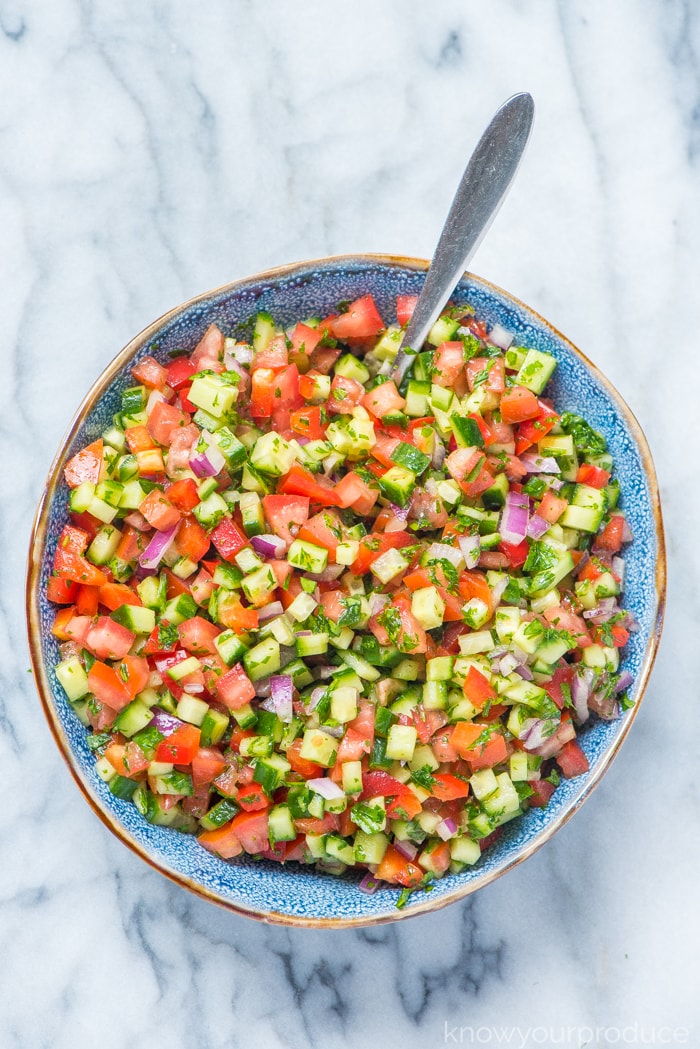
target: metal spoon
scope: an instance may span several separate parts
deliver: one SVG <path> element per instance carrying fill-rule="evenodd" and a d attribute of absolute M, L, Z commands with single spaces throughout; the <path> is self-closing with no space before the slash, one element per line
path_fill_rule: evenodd
<path fill-rule="evenodd" d="M 432 326 L 450 297 L 503 201 L 515 176 L 530 135 L 534 114 L 534 102 L 530 93 L 519 93 L 507 100 L 497 112 L 484 132 L 468 163 L 451 206 L 423 286 L 390 375 L 398 385 L 413 362 Z"/>

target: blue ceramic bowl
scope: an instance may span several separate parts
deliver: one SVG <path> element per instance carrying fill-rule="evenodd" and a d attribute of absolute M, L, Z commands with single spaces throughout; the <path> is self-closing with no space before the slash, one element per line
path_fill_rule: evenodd
<path fill-rule="evenodd" d="M 53 463 L 36 516 L 30 550 L 27 589 L 29 635 L 35 680 L 52 733 L 81 791 L 102 821 L 144 860 L 182 886 L 235 911 L 265 921 L 292 925 L 338 927 L 389 921 L 437 909 L 472 892 L 509 870 L 544 844 L 587 798 L 616 754 L 635 718 L 654 659 L 661 630 L 665 589 L 665 553 L 656 477 L 646 439 L 628 407 L 598 369 L 542 318 L 503 291 L 472 275 L 465 275 L 454 296 L 473 305 L 478 316 L 514 332 L 519 343 L 552 353 L 558 361 L 552 392 L 559 409 L 582 410 L 593 426 L 605 434 L 616 463 L 624 507 L 635 537 L 627 551 L 628 583 L 625 601 L 641 625 L 625 650 L 624 666 L 634 675 L 633 706 L 618 721 L 594 723 L 580 735 L 591 769 L 581 777 L 563 781 L 546 810 L 533 810 L 507 825 L 501 839 L 469 871 L 437 881 L 431 893 L 417 893 L 403 910 L 396 909 L 397 891 L 387 889 L 368 896 L 357 889 L 358 878 L 351 873 L 339 878 L 299 868 L 249 860 L 222 862 L 199 846 L 193 837 L 147 823 L 132 804 L 114 797 L 95 773 L 94 757 L 86 745 L 86 732 L 73 713 L 52 669 L 59 659 L 57 645 L 50 632 L 54 611 L 44 594 L 58 536 L 68 517 L 67 491 L 61 476 L 65 462 L 81 447 L 98 437 L 119 408 L 121 391 L 130 383 L 129 366 L 149 352 L 165 362 L 173 349 L 192 350 L 212 321 L 226 332 L 261 309 L 269 312 L 283 326 L 306 315 L 332 313 L 339 302 L 372 292 L 384 317 L 393 320 L 396 294 L 420 291 L 428 264 L 421 260 L 381 256 L 350 256 L 294 264 L 233 283 L 197 297 L 155 321 L 121 351 L 87 394 Z"/>

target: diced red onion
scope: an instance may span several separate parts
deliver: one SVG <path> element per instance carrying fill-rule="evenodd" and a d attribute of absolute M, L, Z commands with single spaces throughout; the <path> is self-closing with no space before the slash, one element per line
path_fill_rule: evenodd
<path fill-rule="evenodd" d="M 276 559 L 283 557 L 287 549 L 287 545 L 284 539 L 274 534 L 262 534 L 251 537 L 251 545 L 256 552 L 264 557 Z"/>
<path fill-rule="evenodd" d="M 499 671 L 502 676 L 508 676 L 519 665 L 515 656 L 510 652 L 503 656 L 499 663 Z"/>
<path fill-rule="evenodd" d="M 151 530 L 151 525 L 139 510 L 134 510 L 124 517 L 124 521 L 139 532 L 147 532 Z"/>
<path fill-rule="evenodd" d="M 254 685 L 256 696 L 265 698 L 266 699 L 270 697 L 271 693 L 271 689 L 270 678 L 259 679 Z"/>
<path fill-rule="evenodd" d="M 622 542 L 625 543 L 631 542 L 634 538 L 632 530 L 627 518 L 622 515 L 623 519 Z"/>
<path fill-rule="evenodd" d="M 488 337 L 490 342 L 494 345 L 505 351 L 509 348 L 513 341 L 514 335 L 497 323 L 493 325 Z"/>
<path fill-rule="evenodd" d="M 175 525 L 171 528 L 163 531 L 156 532 L 146 548 L 139 556 L 139 563 L 142 568 L 151 569 L 157 568 L 164 554 L 168 551 L 174 540 L 179 525 Z"/>
<path fill-rule="evenodd" d="M 390 502 L 389 506 L 394 516 L 398 518 L 403 521 L 406 521 L 408 517 L 410 506 L 408 503 L 404 508 Z"/>
<path fill-rule="evenodd" d="M 612 571 L 619 580 L 620 592 L 624 592 L 626 577 L 626 567 L 625 560 L 619 556 L 615 556 L 612 558 L 611 565 Z"/>
<path fill-rule="evenodd" d="M 147 416 L 149 416 L 157 403 L 167 402 L 167 399 L 163 393 L 156 389 L 152 389 L 147 400 L 145 410 Z"/>
<path fill-rule="evenodd" d="M 161 734 L 167 738 L 183 725 L 183 722 L 178 718 L 158 708 L 154 708 L 154 715 L 149 723 L 149 727 L 156 727 Z"/>
<path fill-rule="evenodd" d="M 588 701 L 590 697 L 592 684 L 595 677 L 595 672 L 591 668 L 576 669 L 571 682 L 571 696 L 574 706 L 577 721 L 582 725 L 589 717 Z"/>
<path fill-rule="evenodd" d="M 224 362 L 229 369 L 234 370 L 230 368 L 234 362 L 246 365 L 250 364 L 253 359 L 253 350 L 251 346 L 245 343 L 236 343 L 231 347 L 227 347 L 224 353 Z"/>
<path fill-rule="evenodd" d="M 525 663 L 523 663 L 516 666 L 514 670 L 520 677 L 527 681 L 533 681 L 533 673 L 530 667 Z"/>
<path fill-rule="evenodd" d="M 306 578 L 319 582 L 332 582 L 341 576 L 346 570 L 346 565 L 330 564 L 321 573 L 305 573 Z"/>
<path fill-rule="evenodd" d="M 550 487 L 553 491 L 559 491 L 563 487 L 565 482 L 562 478 L 557 478 L 553 477 L 547 480 Z"/>
<path fill-rule="evenodd" d="M 455 836 L 457 832 L 457 824 L 452 818 L 448 817 L 440 822 L 436 827 L 436 831 L 442 840 L 446 841 Z"/>
<path fill-rule="evenodd" d="M 303 435 L 296 434 L 294 439 L 301 447 L 311 442 L 311 438 Z"/>
<path fill-rule="evenodd" d="M 429 545 L 427 551 L 428 559 L 443 560 L 448 560 L 457 570 L 461 569 L 465 558 L 460 547 L 456 547 L 449 544 L 436 542 Z"/>
<path fill-rule="evenodd" d="M 438 470 L 442 468 L 447 452 L 444 444 L 435 430 L 433 439 L 434 441 L 434 446 L 431 458 L 431 464 L 434 469 Z"/>
<path fill-rule="evenodd" d="M 336 673 L 338 668 L 334 666 L 321 665 L 312 668 L 311 672 L 314 680 L 326 680 L 332 677 Z M 301 636 L 301 632 L 297 632 L 297 636 Z"/>
<path fill-rule="evenodd" d="M 619 612 L 619 607 L 615 598 L 604 598 L 599 601 L 598 607 L 591 609 L 586 609 L 583 613 L 583 618 L 590 621 L 596 626 L 608 621 Z"/>
<path fill-rule="evenodd" d="M 313 711 L 324 696 L 327 691 L 325 687 L 320 686 L 313 689 L 307 702 L 306 709 L 309 713 Z"/>
<path fill-rule="evenodd" d="M 283 614 L 284 610 L 282 603 L 279 601 L 274 601 L 258 609 L 258 617 L 260 622 L 264 622 L 270 619 Z"/>
<path fill-rule="evenodd" d="M 630 687 L 634 681 L 633 675 L 627 671 L 623 671 L 620 675 L 615 687 L 615 692 L 619 693 Z"/>
<path fill-rule="evenodd" d="M 574 725 L 572 721 L 566 721 L 561 723 L 551 735 L 535 749 L 536 754 L 544 758 L 548 758 L 557 754 L 564 744 L 575 738 L 576 732 Z"/>
<path fill-rule="evenodd" d="M 260 705 L 265 709 L 271 710 L 284 722 L 291 722 L 293 717 L 293 681 L 290 675 L 273 675 L 270 679 L 270 698 Z"/>
<path fill-rule="evenodd" d="M 186 694 L 197 695 L 203 693 L 205 689 L 203 684 L 196 682 L 192 682 L 184 685 L 183 690 Z"/>
<path fill-rule="evenodd" d="M 475 568 L 478 562 L 481 550 L 480 539 L 479 535 L 466 535 L 458 537 L 458 544 L 468 569 Z"/>
<path fill-rule="evenodd" d="M 220 450 L 213 445 L 209 444 L 206 451 L 202 452 L 194 452 L 189 459 L 189 465 L 198 478 L 213 477 L 218 475 L 227 463 Z"/>
<path fill-rule="evenodd" d="M 498 605 L 509 581 L 506 575 L 503 578 L 497 579 L 491 587 L 493 603 L 494 608 Z M 472 567 L 469 564 L 468 567 Z"/>
<path fill-rule="evenodd" d="M 328 777 L 317 777 L 306 781 L 306 785 L 326 800 L 336 800 L 346 797 L 343 789 L 336 783 Z"/>
<path fill-rule="evenodd" d="M 539 539 L 548 531 L 551 526 L 548 521 L 536 514 L 534 514 L 529 521 L 527 531 L 527 536 L 535 540 Z"/>
<path fill-rule="evenodd" d="M 394 846 L 398 852 L 402 854 L 404 857 L 410 861 L 414 860 L 418 852 L 418 849 L 416 845 L 409 841 L 405 841 L 395 840 Z"/>
<path fill-rule="evenodd" d="M 520 462 L 524 466 L 528 473 L 560 474 L 561 468 L 554 457 L 545 457 L 530 453 L 527 453 L 520 456 Z"/>
<path fill-rule="evenodd" d="M 336 726 L 324 724 L 323 731 L 337 739 L 341 739 L 345 732 L 345 725 L 340 725 Z"/>
<path fill-rule="evenodd" d="M 358 889 L 363 892 L 370 895 L 374 894 L 380 887 L 382 883 L 381 880 L 377 879 L 369 870 L 358 884 Z"/>
<path fill-rule="evenodd" d="M 525 494 L 509 491 L 506 497 L 505 504 L 502 512 L 499 530 L 503 541 L 516 544 L 521 542 L 526 538 L 528 525 L 529 509 L 529 499 Z"/>
<path fill-rule="evenodd" d="M 376 592 L 371 592 L 369 599 L 369 611 L 372 616 L 377 615 L 391 600 L 390 595 Z"/>
<path fill-rule="evenodd" d="M 513 644 L 510 649 L 511 653 L 516 660 L 519 665 L 527 663 L 528 658 L 528 654 L 517 645 Z"/>
<path fill-rule="evenodd" d="M 508 649 L 506 645 L 502 644 L 497 646 L 490 650 L 487 654 L 487 658 L 491 661 L 499 659 L 507 653 Z"/>
<path fill-rule="evenodd" d="M 620 707 L 615 695 L 609 695 L 605 690 L 593 692 L 588 701 L 589 709 L 605 720 L 616 720 L 620 715 Z"/>

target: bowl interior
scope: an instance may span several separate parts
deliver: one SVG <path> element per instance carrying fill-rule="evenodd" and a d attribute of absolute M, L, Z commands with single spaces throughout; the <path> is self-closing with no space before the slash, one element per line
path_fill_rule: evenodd
<path fill-rule="evenodd" d="M 98 815 L 123 841 L 154 866 L 187 888 L 250 916 L 283 923 L 338 926 L 391 920 L 439 907 L 483 886 L 538 848 L 574 812 L 604 772 L 629 729 L 642 696 L 660 635 L 665 582 L 663 535 L 654 468 L 644 436 L 629 409 L 602 374 L 544 320 L 505 293 L 475 276 L 466 275 L 455 292 L 455 300 L 471 303 L 480 317 L 514 332 L 518 343 L 552 353 L 559 360 L 551 388 L 557 408 L 577 411 L 606 436 L 621 485 L 621 501 L 635 538 L 626 551 L 627 579 L 625 602 L 640 624 L 627 646 L 623 663 L 636 680 L 629 693 L 636 703 L 618 721 L 593 723 L 580 737 L 591 768 L 586 775 L 562 783 L 546 810 L 533 810 L 507 825 L 500 841 L 469 871 L 439 880 L 429 894 L 416 894 L 404 910 L 396 910 L 397 891 L 381 891 L 370 897 L 357 890 L 358 877 L 350 873 L 339 879 L 297 867 L 247 860 L 222 862 L 201 848 L 191 837 L 146 823 L 131 803 L 115 798 L 96 774 L 85 731 L 73 713 L 52 669 L 59 659 L 57 643 L 50 633 L 54 610 L 44 595 L 58 535 L 68 518 L 66 489 L 62 483 L 62 469 L 69 456 L 104 430 L 119 407 L 121 391 L 131 383 L 127 366 L 148 352 L 165 362 L 173 350 L 192 350 L 210 322 L 218 324 L 226 334 L 233 334 L 259 310 L 269 311 L 278 323 L 287 324 L 306 316 L 334 312 L 339 302 L 371 291 L 386 322 L 395 321 L 395 295 L 420 291 L 427 263 L 417 260 L 363 255 L 293 265 L 223 287 L 170 312 L 137 336 L 113 361 L 87 395 L 54 462 L 37 515 L 30 554 L 27 595 L 31 653 L 37 685 L 50 726 L 80 788 Z"/>

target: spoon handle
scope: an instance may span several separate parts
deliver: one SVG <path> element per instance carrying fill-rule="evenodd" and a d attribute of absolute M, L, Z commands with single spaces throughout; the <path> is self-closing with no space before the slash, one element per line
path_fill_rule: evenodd
<path fill-rule="evenodd" d="M 534 102 L 530 93 L 519 93 L 507 100 L 496 113 L 483 134 L 466 167 L 448 214 L 421 292 L 394 365 L 392 376 L 398 385 L 415 358 L 404 351 L 406 346 L 418 353 L 431 328 L 450 297 L 503 201 L 515 176 L 530 135 L 534 114 Z"/>

